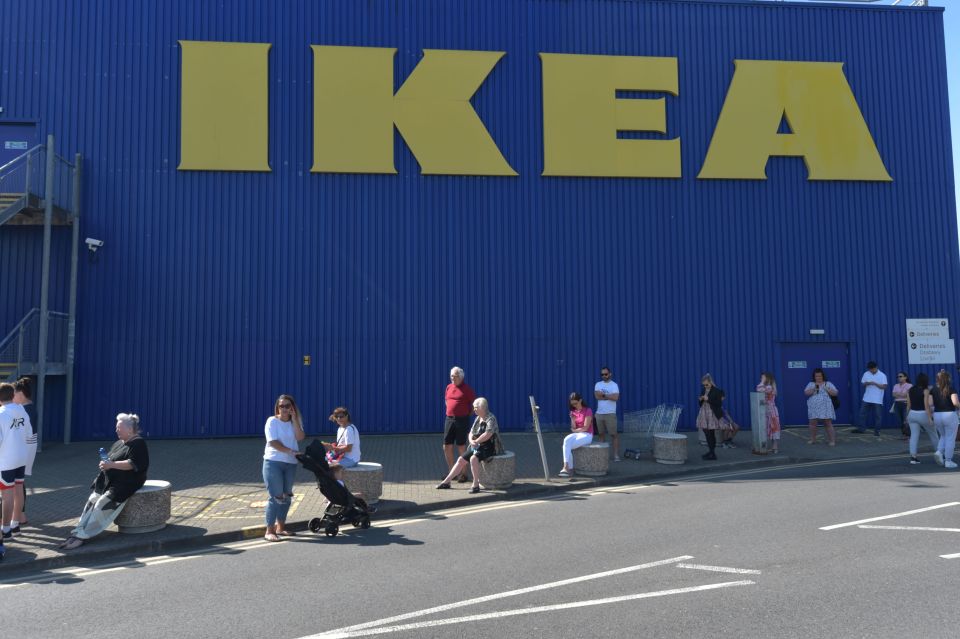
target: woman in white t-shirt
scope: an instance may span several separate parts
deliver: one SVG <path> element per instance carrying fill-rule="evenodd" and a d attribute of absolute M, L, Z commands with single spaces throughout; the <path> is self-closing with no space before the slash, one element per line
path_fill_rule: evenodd
<path fill-rule="evenodd" d="M 322 443 L 326 450 L 331 469 L 335 472 L 338 480 L 342 480 L 341 469 L 355 466 L 360 462 L 361 456 L 359 433 L 356 426 L 352 424 L 350 413 L 346 408 L 341 406 L 334 409 L 329 419 L 338 425 L 336 443 Z"/>
<path fill-rule="evenodd" d="M 275 414 L 267 419 L 265 426 L 266 443 L 263 456 L 263 476 L 268 494 L 265 511 L 266 523 L 265 539 L 269 541 L 279 541 L 279 536 L 294 536 L 293 532 L 286 529 L 285 523 L 293 494 L 293 486 L 297 465 L 298 442 L 302 441 L 305 436 L 299 411 L 292 396 L 284 394 L 279 396 L 275 403 Z"/>

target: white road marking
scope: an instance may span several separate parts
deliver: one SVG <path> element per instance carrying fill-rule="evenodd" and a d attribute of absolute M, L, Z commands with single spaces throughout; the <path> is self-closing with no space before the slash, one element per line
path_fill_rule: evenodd
<path fill-rule="evenodd" d="M 213 547 L 208 549 L 185 551 L 181 553 L 162 555 L 140 559 L 136 558 L 118 563 L 107 564 L 94 568 L 63 568 L 50 570 L 39 576 L 20 578 L 10 578 L 0 581 L 0 589 L 6 589 L 31 584 L 43 584 L 55 582 L 67 578 L 85 578 L 139 567 L 159 565 L 221 554 L 223 550 L 253 550 L 279 544 L 275 544 L 261 540 L 253 540 Z"/>
<path fill-rule="evenodd" d="M 940 555 L 941 558 L 948 559 L 953 559 L 960 558 L 960 553 L 956 553 L 954 554 Z"/>
<path fill-rule="evenodd" d="M 685 555 L 668 559 L 571 578 L 480 597 L 386 618 L 371 622 L 367 622 L 343 628 L 331 632 L 349 632 L 373 627 L 437 613 L 462 607 L 480 604 L 496 600 L 602 578 L 619 575 L 655 567 L 672 564 L 689 559 L 694 557 Z M 314 637 L 327 637 L 325 633 Z"/>
<path fill-rule="evenodd" d="M 511 502 L 502 502 L 445 510 L 429 511 L 425 515 L 407 519 L 396 519 L 376 522 L 375 526 L 384 528 L 433 521 L 439 518 L 447 518 L 513 508 L 544 504 L 565 498 L 565 494 L 598 495 L 625 492 L 654 488 L 665 484 L 688 483 L 711 479 L 753 475 L 815 466 L 857 463 L 886 459 L 901 458 L 903 454 L 890 454 L 861 458 L 853 458 L 781 465 L 752 469 L 677 477 L 643 483 L 576 490 L 552 497 Z M 35 579 L 16 579 L 0 580 L 0 589 L 33 583 L 49 583 L 65 576 L 86 577 L 132 566 L 154 565 L 169 563 L 166 559 L 173 556 L 189 559 L 198 558 L 226 549 L 255 549 L 281 545 L 258 539 L 216 546 L 206 551 L 195 551 L 144 559 L 135 559 L 122 565 L 110 564 L 91 569 L 73 568 L 52 570 Z M 878 520 L 874 518 L 826 528 L 824 530 Z M 911 511 L 883 518 L 894 517 L 921 511 Z M 960 502 L 953 502 L 939 507 L 960 504 Z"/>
<path fill-rule="evenodd" d="M 856 521 L 833 525 L 819 528 L 821 530 L 828 531 L 846 527 L 855 526 L 876 521 L 896 518 L 904 516 L 926 512 L 942 508 L 960 505 L 960 502 L 951 502 L 947 503 L 909 511 L 882 516 L 864 519 Z"/>
<path fill-rule="evenodd" d="M 739 574 L 753 574 L 757 575 L 761 574 L 761 570 L 749 569 L 744 569 L 728 567 L 694 564 L 680 563 L 675 566 L 679 568 L 701 570 L 715 572 Z"/>
<path fill-rule="evenodd" d="M 741 586 L 754 585 L 754 581 L 744 580 L 698 586 L 627 595 L 607 598 L 492 612 L 447 619 L 428 621 L 395 626 L 378 627 L 355 631 L 345 631 L 337 630 L 301 638 L 302 639 L 339 639 L 437 627 L 493 619 L 500 619 L 512 616 L 525 615 L 616 603 L 637 600 Z"/>
<path fill-rule="evenodd" d="M 923 527 L 911 526 L 872 525 L 861 525 L 857 528 L 868 529 L 893 530 L 920 531 L 953 532 L 960 532 L 960 528 Z"/>

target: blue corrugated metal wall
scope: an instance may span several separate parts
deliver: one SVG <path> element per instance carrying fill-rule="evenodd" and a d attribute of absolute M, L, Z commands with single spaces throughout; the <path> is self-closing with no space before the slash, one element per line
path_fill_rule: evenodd
<path fill-rule="evenodd" d="M 277 393 L 293 392 L 314 432 L 334 405 L 347 404 L 365 432 L 436 431 L 442 423 L 442 392 L 450 365 L 459 364 L 509 428 L 529 421 L 527 395 L 535 394 L 547 421 L 564 421 L 568 391 L 588 393 L 602 364 L 612 366 L 628 411 L 666 401 L 686 404 L 685 425 L 693 422 L 698 377 L 709 370 L 727 391 L 734 414 L 747 418 L 747 395 L 761 369 L 774 368 L 777 340 L 807 340 L 809 327 L 825 328 L 827 340 L 850 340 L 853 366 L 875 357 L 891 372 L 905 363 L 904 317 L 957 317 L 958 260 L 941 11 L 768 4 L 581 0 L 257 1 L 134 3 L 33 0 L 0 3 L 0 101 L 6 118 L 39 119 L 41 134 L 55 133 L 61 154 L 86 156 L 82 232 L 106 240 L 96 263 L 81 263 L 75 436 L 106 437 L 119 410 L 139 411 L 154 438 L 258 433 Z M 396 77 L 399 85 L 429 47 L 507 51 L 472 101 L 518 178 L 421 176 L 414 157 L 397 138 L 397 175 L 311 175 L 312 63 L 310 44 L 398 47 Z M 840 61 L 894 183 L 808 183 L 800 159 L 770 159 L 767 181 L 696 181 L 737 58 Z M 678 56 L 680 96 L 667 98 L 668 137 L 681 136 L 684 178 L 676 180 L 542 178 L 541 80 L 538 52 Z M 270 43 L 270 174 L 178 173 L 180 39 Z M 10 261 L 11 232 L 0 228 L 4 287 L 34 287 Z M 924 273 L 924 286 L 903 287 L 904 273 Z"/>

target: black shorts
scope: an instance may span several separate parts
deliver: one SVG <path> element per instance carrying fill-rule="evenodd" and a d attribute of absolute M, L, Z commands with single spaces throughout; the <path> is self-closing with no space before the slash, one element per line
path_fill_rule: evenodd
<path fill-rule="evenodd" d="M 0 474 L 0 490 L 14 488 L 17 483 L 24 484 L 25 470 L 25 466 L 21 466 L 14 469 L 3 470 Z"/>
<path fill-rule="evenodd" d="M 470 427 L 470 420 L 469 416 L 459 417 L 446 416 L 444 427 L 444 445 L 451 445 L 455 443 L 459 446 L 465 446 L 467 442 L 467 437 Z"/>
<path fill-rule="evenodd" d="M 481 445 L 479 449 L 475 449 L 474 447 L 471 447 L 460 457 L 465 461 L 469 462 L 474 455 L 482 462 L 491 457 L 495 456 L 495 448 L 492 446 Z"/>

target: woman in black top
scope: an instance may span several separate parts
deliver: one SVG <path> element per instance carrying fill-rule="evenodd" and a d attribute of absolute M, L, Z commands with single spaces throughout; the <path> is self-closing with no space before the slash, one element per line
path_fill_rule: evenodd
<path fill-rule="evenodd" d="M 931 407 L 933 411 L 933 417 L 939 439 L 938 448 L 934 455 L 935 462 L 949 469 L 954 469 L 958 466 L 953 460 L 955 441 L 958 428 L 958 418 L 957 411 L 960 407 L 960 400 L 956 391 L 952 386 L 951 376 L 946 370 L 942 370 L 937 374 L 936 387 L 932 389 L 927 399 L 928 414 Z"/>
<path fill-rule="evenodd" d="M 146 443 L 139 435 L 139 417 L 134 414 L 117 414 L 116 431 L 119 439 L 110 449 L 107 460 L 99 462 L 99 473 L 91 486 L 93 491 L 86 503 L 77 526 L 60 547 L 65 550 L 72 550 L 110 526 L 123 509 L 126 500 L 136 492 L 146 481 L 149 459 Z"/>
<path fill-rule="evenodd" d="M 707 373 L 701 379 L 703 389 L 698 399 L 700 407 L 696 422 L 698 429 L 703 430 L 708 446 L 708 453 L 701 456 L 703 460 L 717 460 L 715 452 L 716 444 L 716 432 L 722 428 L 720 420 L 723 416 L 722 404 L 724 397 L 724 392 L 714 384 L 711 374 Z"/>
<path fill-rule="evenodd" d="M 927 398 L 930 394 L 928 377 L 925 373 L 921 373 L 917 376 L 915 384 L 908 391 L 908 406 L 907 421 L 910 431 L 909 451 L 911 464 L 919 464 L 918 454 L 918 446 L 921 430 L 926 430 L 934 450 L 938 450 L 939 440 L 933 422 L 933 412 L 927 410 Z"/>

